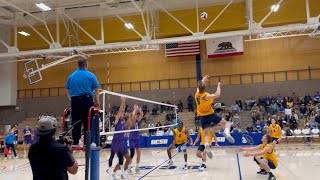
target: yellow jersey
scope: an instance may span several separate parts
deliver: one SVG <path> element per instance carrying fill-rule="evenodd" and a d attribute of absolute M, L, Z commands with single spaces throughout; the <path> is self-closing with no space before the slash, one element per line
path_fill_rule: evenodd
<path fill-rule="evenodd" d="M 277 167 L 278 163 L 278 161 L 274 150 L 271 144 L 266 144 L 265 147 L 262 143 L 260 146 L 260 150 L 262 150 L 266 147 L 270 147 L 272 150 L 272 152 L 271 153 L 267 153 L 263 155 L 263 158 L 269 161 L 272 161 L 275 166 Z"/>
<path fill-rule="evenodd" d="M 187 142 L 187 138 L 186 129 L 184 128 L 183 127 L 181 131 L 178 130 L 178 128 L 174 130 L 175 136 L 175 144 L 182 144 Z"/>
<path fill-rule="evenodd" d="M 205 100 L 204 97 L 210 93 L 206 93 L 208 92 L 201 93 L 197 92 L 195 95 L 195 99 L 197 107 L 197 116 L 206 116 L 214 113 L 214 109 L 212 107 L 213 102 L 213 98 L 208 100 Z"/>
<path fill-rule="evenodd" d="M 274 128 L 272 124 L 270 124 L 269 128 L 270 132 L 270 136 L 274 138 L 280 138 L 282 134 L 282 132 L 280 131 L 280 127 L 277 123 Z"/>
<path fill-rule="evenodd" d="M 201 140 L 200 145 L 205 145 L 205 136 L 204 132 L 202 128 L 201 127 L 199 131 Z M 209 130 L 209 142 L 212 142 L 213 136 Z"/>

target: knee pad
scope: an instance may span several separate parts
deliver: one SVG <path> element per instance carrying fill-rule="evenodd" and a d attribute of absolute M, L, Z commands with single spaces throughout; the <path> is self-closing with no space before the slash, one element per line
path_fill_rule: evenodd
<path fill-rule="evenodd" d="M 130 158 L 132 159 L 134 157 L 135 153 L 135 149 L 130 149 Z"/>
<path fill-rule="evenodd" d="M 187 149 L 186 145 L 183 145 L 182 148 L 182 152 L 185 154 L 187 154 Z"/>

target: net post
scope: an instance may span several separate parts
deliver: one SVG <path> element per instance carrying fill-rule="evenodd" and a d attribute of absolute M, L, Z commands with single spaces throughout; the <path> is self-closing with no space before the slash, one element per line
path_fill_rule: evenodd
<path fill-rule="evenodd" d="M 105 94 L 103 91 L 103 114 L 102 118 L 103 116 L 102 120 L 103 118 L 102 128 L 103 128 L 102 132 L 105 132 L 105 114 L 106 110 L 105 105 L 106 101 L 105 103 Z"/>

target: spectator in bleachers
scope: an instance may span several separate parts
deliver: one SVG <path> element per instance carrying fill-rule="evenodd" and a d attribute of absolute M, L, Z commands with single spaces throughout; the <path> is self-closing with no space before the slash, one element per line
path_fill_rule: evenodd
<path fill-rule="evenodd" d="M 266 112 L 266 110 L 265 106 L 260 106 L 259 109 L 260 115 L 264 116 L 264 115 L 268 114 Z"/>
<path fill-rule="evenodd" d="M 158 121 L 155 127 L 161 127 L 163 125 L 159 122 L 161 121 Z M 162 128 L 157 128 L 157 130 L 162 130 Z"/>
<path fill-rule="evenodd" d="M 309 126 L 311 130 L 314 129 L 318 129 L 319 125 L 318 127 L 318 123 L 314 120 L 316 119 L 312 119 L 310 123 L 309 121 Z"/>
<path fill-rule="evenodd" d="M 193 113 L 194 109 L 193 107 L 194 103 L 194 97 L 190 94 L 187 99 L 188 107 L 188 112 L 192 111 Z"/>
<path fill-rule="evenodd" d="M 162 105 L 160 107 L 160 113 L 164 113 L 165 109 L 165 107 L 166 106 Z M 163 100 L 161 103 L 165 103 Z"/>
<path fill-rule="evenodd" d="M 183 104 L 181 100 L 179 100 L 178 107 L 178 112 L 183 112 Z"/>
<path fill-rule="evenodd" d="M 292 108 L 293 106 L 293 102 L 291 98 L 289 98 L 287 102 L 286 103 L 286 104 L 288 108 Z"/>
<path fill-rule="evenodd" d="M 276 101 L 272 100 L 270 106 L 270 113 L 272 114 L 276 114 L 278 109 L 278 103 L 277 105 Z"/>
<path fill-rule="evenodd" d="M 149 135 L 154 135 L 156 131 L 156 129 L 149 129 Z M 154 126 L 153 122 L 151 125 L 149 122 L 148 127 L 149 128 L 153 128 Z"/>
<path fill-rule="evenodd" d="M 268 96 L 265 97 L 267 98 L 264 98 L 265 105 L 268 106 L 272 103 L 271 102 L 272 98 Z"/>
<path fill-rule="evenodd" d="M 249 123 L 246 129 L 247 132 L 250 133 L 254 132 L 254 129 L 251 123 Z"/>
<path fill-rule="evenodd" d="M 320 112 L 318 110 L 317 115 L 315 118 L 315 120 L 319 125 L 320 123 Z"/>
<path fill-rule="evenodd" d="M 232 114 L 239 113 L 240 113 L 241 109 L 240 108 L 236 102 L 235 102 L 231 105 L 230 110 Z"/>
<path fill-rule="evenodd" d="M 236 103 L 240 108 L 241 111 L 243 109 L 242 102 L 239 97 L 236 102 Z"/>
<path fill-rule="evenodd" d="M 283 122 L 286 122 L 286 118 L 285 120 L 286 117 L 284 113 L 285 112 L 281 112 L 279 111 L 277 115 L 278 122 L 280 127 L 283 129 Z"/>
<path fill-rule="evenodd" d="M 319 103 L 320 103 L 320 96 L 319 92 L 317 92 L 314 97 L 314 99 L 313 99 L 316 104 Z"/>
<path fill-rule="evenodd" d="M 309 115 L 309 118 L 314 119 L 315 119 L 316 115 L 316 112 L 313 110 L 312 110 Z"/>
<path fill-rule="evenodd" d="M 285 109 L 283 105 L 280 105 L 279 109 L 277 110 L 280 112 L 285 112 Z"/>
<path fill-rule="evenodd" d="M 283 100 L 282 96 L 279 94 L 278 94 L 276 98 L 276 101 L 280 107 L 281 103 L 282 105 Z"/>
<path fill-rule="evenodd" d="M 166 110 L 168 111 L 172 110 L 172 107 L 169 106 L 168 105 Z M 167 104 L 171 105 L 172 103 L 169 101 L 167 101 Z"/>
<path fill-rule="evenodd" d="M 290 116 L 290 120 L 289 124 L 290 122 L 290 126 L 291 128 L 289 129 L 297 129 L 299 121 L 299 119 L 298 115 L 296 111 L 291 112 L 294 113 Z"/>
<path fill-rule="evenodd" d="M 158 107 L 157 103 L 156 105 L 155 103 L 152 110 L 152 115 L 157 115 Z"/>
<path fill-rule="evenodd" d="M 143 118 L 145 116 L 148 110 L 148 108 L 146 104 L 145 103 L 142 107 L 143 113 Z"/>
<path fill-rule="evenodd" d="M 266 118 L 264 118 L 262 123 L 263 125 L 263 127 L 270 127 L 268 126 L 272 123 Z"/>
<path fill-rule="evenodd" d="M 256 132 L 262 132 L 263 128 L 264 128 L 263 123 L 259 120 L 261 119 L 258 119 L 255 124 L 255 127 L 254 128 Z"/>
<path fill-rule="evenodd" d="M 300 114 L 302 118 L 306 118 L 308 114 L 306 106 L 303 104 L 302 103 L 299 110 L 300 112 Z"/>
<path fill-rule="evenodd" d="M 306 104 L 309 104 L 312 100 L 311 96 L 308 94 L 307 94 L 304 99 Z"/>
<path fill-rule="evenodd" d="M 256 102 L 251 109 L 251 112 L 257 111 L 255 112 L 259 111 L 259 108 Z"/>
<path fill-rule="evenodd" d="M 253 111 L 252 114 L 252 118 L 254 124 L 260 117 L 259 113 L 257 111 Z"/>

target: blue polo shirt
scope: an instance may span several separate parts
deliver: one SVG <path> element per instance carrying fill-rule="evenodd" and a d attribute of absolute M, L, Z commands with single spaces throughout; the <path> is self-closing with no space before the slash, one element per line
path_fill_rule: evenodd
<path fill-rule="evenodd" d="M 93 90 L 100 87 L 100 86 L 95 75 L 84 68 L 79 68 L 79 69 L 72 73 L 68 78 L 66 85 L 66 90 L 67 88 L 70 92 L 70 96 L 72 97 L 79 96 L 86 94 L 90 94 L 93 98 L 94 94 Z"/>

